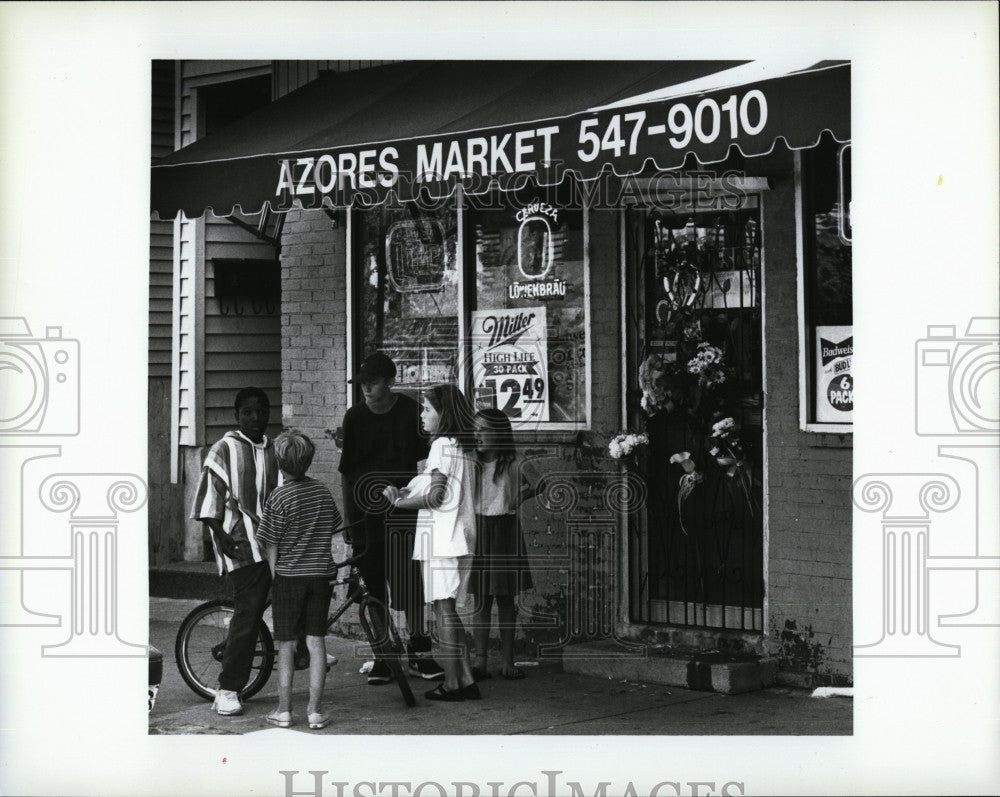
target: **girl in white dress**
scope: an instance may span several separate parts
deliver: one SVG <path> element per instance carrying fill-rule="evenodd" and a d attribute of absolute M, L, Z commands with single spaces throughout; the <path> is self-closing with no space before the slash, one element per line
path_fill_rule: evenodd
<path fill-rule="evenodd" d="M 471 673 L 465 648 L 466 632 L 456 610 L 456 604 L 465 602 L 472 557 L 475 549 L 476 522 L 474 505 L 475 477 L 472 432 L 473 411 L 467 399 L 455 385 L 445 384 L 433 387 L 424 394 L 421 421 L 432 442 L 423 474 L 401 491 L 391 485 L 384 492 L 389 501 L 400 509 L 419 509 L 413 558 L 422 562 L 425 599 L 433 605 L 439 638 L 445 650 L 437 657 L 445 671 L 445 680 L 425 696 L 431 700 L 454 702 L 482 697 Z"/>

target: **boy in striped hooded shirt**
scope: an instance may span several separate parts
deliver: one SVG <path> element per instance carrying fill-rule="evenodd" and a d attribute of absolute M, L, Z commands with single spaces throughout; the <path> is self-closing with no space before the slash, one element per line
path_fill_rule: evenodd
<path fill-rule="evenodd" d="M 279 482 L 279 470 L 272 443 L 264 433 L 269 421 L 270 405 L 267 395 L 259 388 L 249 387 L 238 391 L 234 402 L 237 430 L 228 432 L 210 448 L 203 467 L 191 516 L 209 527 L 220 574 L 228 573 L 234 596 L 234 614 L 230 624 L 213 709 L 223 715 L 241 714 L 243 709 L 238 695 L 249 679 L 257 635 L 257 627 L 265 608 L 272 580 L 268 565 L 255 536 L 267 497 Z"/>

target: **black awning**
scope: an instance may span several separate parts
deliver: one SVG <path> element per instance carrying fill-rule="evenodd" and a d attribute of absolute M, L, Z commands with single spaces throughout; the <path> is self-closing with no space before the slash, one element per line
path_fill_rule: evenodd
<path fill-rule="evenodd" d="M 568 171 L 590 181 L 607 169 L 622 177 L 652 166 L 664 170 L 680 167 L 691 153 L 703 164 L 723 161 L 734 147 L 747 156 L 768 153 L 781 138 L 794 150 L 815 145 L 824 130 L 842 142 L 850 139 L 850 63 L 836 62 L 776 67 L 763 62 L 719 61 L 594 61 L 436 62 L 414 61 L 345 73 L 328 73 L 227 128 L 166 157 L 152 167 L 151 210 L 162 218 L 201 216 L 209 207 L 218 215 L 273 209 L 380 202 L 392 193 L 405 201 L 423 190 L 434 196 L 450 193 L 460 182 L 468 193 L 482 193 L 493 183 L 517 188 L 529 177 L 547 186 L 561 181 Z"/>

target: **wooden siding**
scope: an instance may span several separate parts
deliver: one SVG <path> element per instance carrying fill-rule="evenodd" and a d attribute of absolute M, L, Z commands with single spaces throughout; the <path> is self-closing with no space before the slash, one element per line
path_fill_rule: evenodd
<path fill-rule="evenodd" d="M 231 312 L 225 315 L 215 292 L 213 258 L 278 260 L 275 249 L 246 231 L 223 219 L 207 214 L 205 219 L 206 225 L 205 309 L 204 406 L 205 442 L 214 442 L 233 426 L 233 399 L 238 389 L 251 385 L 264 388 L 276 410 L 281 407 L 280 296 L 274 296 L 271 314 L 254 315 L 248 306 L 243 316 Z M 280 409 L 271 415 L 280 430 Z"/>
<path fill-rule="evenodd" d="M 191 446 L 200 444 L 197 377 L 200 372 L 201 344 L 199 330 L 202 325 L 203 287 L 203 272 L 199 262 L 199 254 L 203 249 L 203 221 L 182 218 L 175 223 L 175 310 L 174 332 L 176 339 L 176 355 L 174 379 L 174 392 L 176 404 L 175 419 L 178 444 Z"/>
<path fill-rule="evenodd" d="M 173 221 L 155 221 L 150 221 L 148 344 L 148 373 L 150 378 L 170 379 L 171 374 L 173 277 Z M 174 151 L 175 61 L 152 61 L 151 82 L 151 163 Z"/>

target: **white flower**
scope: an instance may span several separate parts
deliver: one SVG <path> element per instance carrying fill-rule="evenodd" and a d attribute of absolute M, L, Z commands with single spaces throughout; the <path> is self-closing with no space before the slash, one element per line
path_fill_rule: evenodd
<path fill-rule="evenodd" d="M 623 454 L 622 449 L 617 439 L 610 441 L 609 450 L 610 456 L 614 459 L 620 459 Z"/>
<path fill-rule="evenodd" d="M 712 429 L 712 434 L 716 435 L 733 430 L 736 428 L 735 420 L 731 417 L 727 417 L 713 424 Z"/>

